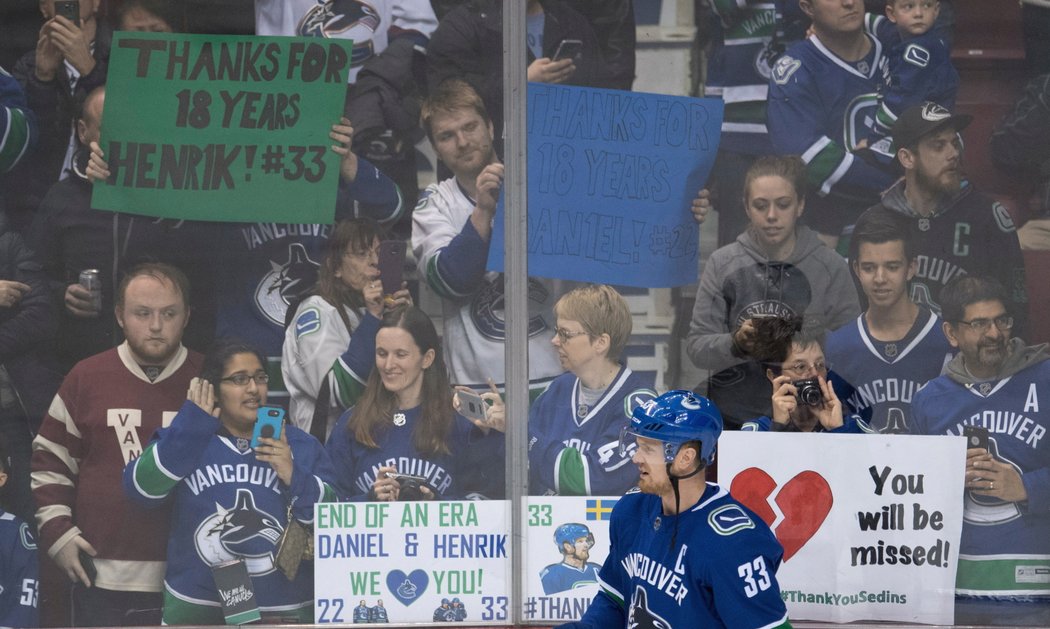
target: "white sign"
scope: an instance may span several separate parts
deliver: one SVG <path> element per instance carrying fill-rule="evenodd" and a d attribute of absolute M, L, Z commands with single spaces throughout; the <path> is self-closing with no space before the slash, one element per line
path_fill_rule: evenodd
<path fill-rule="evenodd" d="M 512 599 L 509 590 L 510 550 L 509 501 L 505 501 L 317 503 L 315 513 L 315 623 L 345 624 L 377 623 L 388 624 L 464 622 L 468 624 L 508 624 Z"/>
<path fill-rule="evenodd" d="M 965 442 L 964 437 L 726 432 L 719 441 L 718 482 L 765 520 L 784 547 L 784 559 L 777 576 L 791 619 L 842 623 L 864 620 L 890 621 L 952 625 L 954 620 L 954 593 L 962 519 Z"/>
<path fill-rule="evenodd" d="M 541 621 L 555 624 L 578 620 L 587 609 L 598 591 L 597 573 L 609 552 L 609 521 L 612 509 L 619 497 L 534 497 L 527 498 L 527 549 L 524 605 L 522 616 L 526 622 Z"/>

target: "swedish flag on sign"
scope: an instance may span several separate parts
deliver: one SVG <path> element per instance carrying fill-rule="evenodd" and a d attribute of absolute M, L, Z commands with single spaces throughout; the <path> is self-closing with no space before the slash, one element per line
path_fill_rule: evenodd
<path fill-rule="evenodd" d="M 586 519 L 590 521 L 597 520 L 609 520 L 614 506 L 618 499 L 588 499 L 586 509 Z"/>

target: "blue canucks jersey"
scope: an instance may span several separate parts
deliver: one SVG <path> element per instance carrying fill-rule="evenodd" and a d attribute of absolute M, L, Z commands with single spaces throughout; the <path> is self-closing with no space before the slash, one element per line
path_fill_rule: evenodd
<path fill-rule="evenodd" d="M 549 595 L 573 589 L 594 585 L 598 584 L 598 574 L 601 566 L 588 561 L 581 569 L 563 562 L 546 566 L 540 574 L 541 583 L 545 594 Z"/>
<path fill-rule="evenodd" d="M 846 406 L 857 413 L 870 409 L 869 427 L 882 433 L 908 433 L 913 397 L 929 380 L 938 376 L 952 355 L 952 349 L 943 333 L 941 319 L 928 309 L 920 307 L 919 313 L 912 327 L 904 338 L 891 342 L 878 340 L 872 337 L 863 314 L 830 334 L 826 344 L 827 361 L 841 378 L 850 384 L 851 389 L 843 399 Z"/>
<path fill-rule="evenodd" d="M 790 627 L 776 576 L 784 550 L 764 522 L 718 485 L 710 482 L 697 505 L 677 516 L 664 515 L 660 496 L 631 492 L 618 501 L 613 511 L 610 532 L 612 546 L 599 574 L 600 591 L 580 622 L 568 626 L 608 629 L 614 627 L 646 627 L 763 628 Z"/>
<path fill-rule="evenodd" d="M 373 436 L 378 447 L 370 448 L 353 439 L 348 424 L 354 409 L 348 410 L 340 417 L 325 446 L 336 469 L 336 488 L 341 499 L 366 500 L 375 481 L 380 467 L 391 466 L 396 468 L 398 473 L 424 477 L 439 499 L 448 500 L 462 499 L 473 492 L 479 492 L 489 498 L 502 489 L 504 462 L 504 434 L 494 429 L 484 434 L 459 413 L 454 415 L 452 433 L 446 441 L 450 451 L 446 453 L 427 454 L 419 452 L 413 444 L 413 433 L 421 418 L 421 407 L 397 411 L 385 430 Z"/>
<path fill-rule="evenodd" d="M 247 439 L 228 435 L 216 419 L 192 402 L 186 401 L 168 428 L 158 430 L 151 445 L 123 471 L 126 494 L 144 506 L 158 506 L 173 497 L 174 503 L 165 577 L 166 596 L 186 605 L 215 608 L 221 606 L 211 568 L 228 561 L 244 560 L 261 610 L 277 612 L 297 611 L 312 605 L 312 566 L 303 564 L 295 579 L 290 582 L 274 563 L 277 545 L 291 515 L 308 526 L 313 522 L 315 502 L 335 500 L 335 493 L 329 485 L 334 475 L 330 461 L 317 439 L 291 425 L 284 427 L 294 464 L 290 486 L 282 482 L 271 465 L 257 459 Z"/>
<path fill-rule="evenodd" d="M 17 517 L 0 510 L 0 627 L 38 627 L 38 570 L 36 541 L 27 524 Z"/>
<path fill-rule="evenodd" d="M 810 188 L 822 196 L 832 193 L 848 198 L 875 201 L 878 193 L 893 182 L 889 175 L 853 154 L 860 140 L 867 138 L 878 104 L 878 93 L 885 61 L 881 42 L 871 37 L 871 51 L 867 57 L 855 63 L 846 62 L 826 48 L 815 35 L 793 45 L 775 63 L 770 80 L 767 124 L 775 153 L 801 155 L 806 164 Z"/>
<path fill-rule="evenodd" d="M 880 40 L 887 52 L 887 64 L 879 94 L 879 107 L 873 124 L 874 138 L 889 135 L 890 130 L 899 115 L 909 107 L 928 101 L 934 102 L 951 111 L 954 107 L 959 83 L 959 75 L 951 62 L 949 45 L 932 30 L 914 37 L 902 38 L 897 27 L 885 17 L 868 14 L 866 18 L 866 29 Z"/>
<path fill-rule="evenodd" d="M 1050 596 L 1050 585 L 1045 576 L 1050 557 L 1050 448 L 1047 430 L 1050 425 L 1050 407 L 1043 413 L 1042 404 L 1050 404 L 1050 360 L 1044 359 L 1002 379 L 964 385 L 945 375 L 931 380 L 916 396 L 913 402 L 913 433 L 933 435 L 961 435 L 965 426 L 979 426 L 989 430 L 989 451 L 997 459 L 1015 468 L 1020 475 L 1027 495 L 1027 504 L 1007 502 L 966 491 L 964 495 L 963 525 L 960 543 L 957 594 L 1007 597 Z"/>
<path fill-rule="evenodd" d="M 531 407 L 529 415 L 529 459 L 530 493 L 534 495 L 621 495 L 636 484 L 639 475 L 630 461 L 633 451 L 622 456 L 619 451 L 620 430 L 629 422 L 634 408 L 657 396 L 650 383 L 626 366 L 621 366 L 620 371 L 601 397 L 590 407 L 581 402 L 581 382 L 570 372 L 557 377 Z"/>

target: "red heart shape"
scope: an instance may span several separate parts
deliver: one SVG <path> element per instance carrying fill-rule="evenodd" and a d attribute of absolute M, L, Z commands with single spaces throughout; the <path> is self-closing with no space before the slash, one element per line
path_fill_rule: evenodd
<path fill-rule="evenodd" d="M 797 553 L 821 527 L 833 504 L 833 496 L 829 484 L 818 472 L 807 470 L 796 475 L 780 488 L 774 498 L 785 518 L 774 528 L 774 534 L 783 547 L 785 562 Z M 733 497 L 753 511 L 771 527 L 776 515 L 769 504 L 769 499 L 778 485 L 771 476 L 760 468 L 753 467 L 742 471 L 732 481 L 730 491 Z"/>

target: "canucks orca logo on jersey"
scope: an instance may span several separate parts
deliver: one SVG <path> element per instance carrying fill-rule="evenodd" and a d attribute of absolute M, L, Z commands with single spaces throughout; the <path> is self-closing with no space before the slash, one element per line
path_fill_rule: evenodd
<path fill-rule="evenodd" d="M 317 280 L 319 264 L 310 258 L 302 243 L 293 243 L 288 246 L 288 258 L 283 261 L 270 260 L 271 269 L 261 279 L 257 286 L 254 294 L 255 302 L 259 310 L 272 323 L 283 327 L 288 306 L 294 300 L 314 286 Z"/>
<path fill-rule="evenodd" d="M 216 503 L 216 512 L 201 523 L 195 534 L 195 542 L 198 555 L 206 564 L 215 565 L 243 557 L 249 572 L 253 576 L 260 576 L 270 573 L 275 569 L 273 558 L 277 542 L 283 532 L 283 526 L 277 517 L 258 508 L 251 490 L 246 488 L 238 488 L 233 506 L 228 508 Z"/>
<path fill-rule="evenodd" d="M 629 629 L 672 629 L 671 624 L 667 621 L 649 609 L 647 603 L 647 591 L 641 586 L 637 586 L 631 601 L 631 605 L 629 613 L 627 625 Z"/>
<path fill-rule="evenodd" d="M 470 305 L 470 317 L 475 327 L 485 338 L 496 341 L 503 341 L 505 337 L 505 309 L 504 278 L 502 274 L 497 274 L 493 277 L 486 277 Z M 545 304 L 550 297 L 550 293 L 542 283 L 530 277 L 528 283 L 528 307 L 529 311 L 528 336 L 532 337 L 549 328 L 542 315 Z"/>
<path fill-rule="evenodd" d="M 380 26 L 381 20 L 379 13 L 372 5 L 361 0 L 318 0 L 317 4 L 304 15 L 297 28 L 297 34 L 311 37 L 352 39 L 354 43 L 351 58 L 351 67 L 357 67 L 374 55 L 373 36 Z"/>

